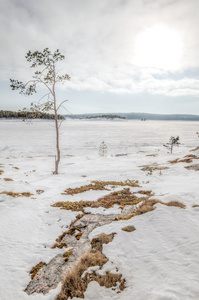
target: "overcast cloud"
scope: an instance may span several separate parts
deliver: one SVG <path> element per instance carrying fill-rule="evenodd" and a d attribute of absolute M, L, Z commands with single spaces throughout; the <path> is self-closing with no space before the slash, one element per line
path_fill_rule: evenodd
<path fill-rule="evenodd" d="M 199 6 L 199 0 L 76 0 L 58 0 L 54 1 L 48 0 L 0 0 L 0 40 L 1 48 L 0 63 L 1 71 L 0 76 L 1 84 L 4 88 L 4 98 L 0 100 L 4 106 L 6 97 L 5 86 L 9 86 L 9 78 L 14 78 L 26 80 L 29 73 L 29 66 L 25 59 L 25 55 L 28 50 L 42 50 L 47 47 L 53 50 L 59 49 L 67 58 L 60 68 L 71 76 L 71 81 L 65 86 L 60 86 L 61 91 L 87 91 L 105 93 L 109 93 L 110 97 L 119 94 L 137 95 L 143 93 L 173 97 L 179 97 L 184 96 L 199 97 L 199 20 L 198 16 Z M 178 65 L 159 67 L 151 65 L 140 65 L 137 60 L 136 53 L 136 42 L 140 34 L 155 26 L 163 26 L 169 30 L 178 34 L 182 47 Z M 10 93 L 7 97 L 9 103 Z"/>

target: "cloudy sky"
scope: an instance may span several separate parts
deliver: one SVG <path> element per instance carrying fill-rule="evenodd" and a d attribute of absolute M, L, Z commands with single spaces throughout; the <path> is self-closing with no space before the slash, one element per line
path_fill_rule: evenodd
<path fill-rule="evenodd" d="M 42 50 L 47 47 L 52 51 L 59 49 L 65 56 L 65 60 L 58 68 L 71 76 L 71 81 L 57 88 L 57 94 L 60 101 L 68 98 L 67 109 L 72 113 L 101 112 L 137 112 L 160 113 L 180 113 L 199 114 L 199 20 L 198 16 L 199 6 L 199 0 L 78 0 L 0 0 L 0 92 L 0 109 L 17 110 L 28 106 L 30 101 L 37 101 L 38 95 L 31 98 L 19 95 L 17 91 L 11 91 L 9 84 L 10 77 L 24 81 L 30 79 L 29 63 L 25 60 L 25 54 L 29 51 Z"/>

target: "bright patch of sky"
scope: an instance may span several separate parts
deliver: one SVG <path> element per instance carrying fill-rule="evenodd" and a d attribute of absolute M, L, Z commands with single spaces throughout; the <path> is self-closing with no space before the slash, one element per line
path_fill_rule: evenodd
<path fill-rule="evenodd" d="M 73 113 L 98 112 L 138 112 L 165 113 L 186 113 L 199 114 L 199 58 L 198 51 L 199 37 L 198 0 L 103 0 L 99 1 L 95 0 L 59 0 L 55 1 L 49 0 L 36 1 L 18 0 L 0 0 L 0 42 L 1 46 L 0 53 L 0 86 L 1 90 L 0 101 L 0 109 L 18 110 L 39 99 L 39 94 L 31 98 L 26 98 L 9 89 L 9 78 L 18 79 L 24 81 L 30 79 L 29 65 L 24 57 L 28 50 L 42 50 L 47 47 L 53 51 L 58 48 L 65 55 L 66 59 L 59 67 L 61 72 L 71 75 L 71 81 L 58 87 L 57 92 L 61 100 L 68 99 L 66 107 Z"/>

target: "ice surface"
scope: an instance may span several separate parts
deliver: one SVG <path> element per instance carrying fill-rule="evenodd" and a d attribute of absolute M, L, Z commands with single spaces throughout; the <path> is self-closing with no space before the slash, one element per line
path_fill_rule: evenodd
<path fill-rule="evenodd" d="M 196 134 L 199 126 L 198 122 L 130 121 L 101 121 L 67 120 L 62 124 L 60 136 L 61 152 L 60 175 L 53 175 L 55 148 L 54 123 L 50 121 L 36 121 L 31 124 L 17 121 L 0 121 L 0 170 L 5 171 L 0 177 L 0 193 L 6 191 L 19 192 L 30 192 L 35 195 L 28 197 L 11 197 L 4 194 L 0 194 L 0 264 L 1 268 L 0 279 L 0 300 L 53 299 L 58 292 L 60 286 L 45 296 L 38 294 L 29 296 L 23 291 L 30 280 L 29 272 L 31 268 L 41 261 L 47 262 L 58 253 L 63 253 L 64 249 L 50 249 L 58 236 L 64 231 L 78 213 L 62 210 L 50 206 L 56 201 L 65 201 L 96 200 L 110 191 L 91 191 L 72 196 L 60 195 L 67 187 L 77 187 L 89 183 L 93 180 L 139 180 L 144 190 L 152 190 L 155 194 L 155 198 L 165 202 L 176 200 L 186 204 L 186 209 L 181 209 L 177 207 L 169 207 L 158 204 L 155 210 L 146 214 L 132 218 L 128 221 L 113 222 L 108 225 L 95 229 L 91 234 L 90 238 L 97 236 L 100 232 L 117 233 L 111 243 L 104 245 L 103 251 L 110 261 L 103 267 L 114 271 L 117 267 L 126 279 L 127 288 L 119 294 L 109 289 L 101 287 L 96 283 L 90 283 L 85 294 L 85 300 L 100 299 L 171 300 L 199 300 L 199 208 L 192 205 L 199 205 L 198 172 L 184 168 L 188 163 L 182 163 L 171 165 L 168 161 L 190 154 L 199 154 L 190 150 L 198 146 L 199 140 Z M 181 145 L 173 149 L 173 155 L 162 145 L 168 142 L 169 138 L 176 135 L 180 137 Z M 147 165 L 154 163 L 170 168 L 161 171 L 155 170 L 152 174 L 147 176 L 147 171 L 142 171 L 140 166 Z M 99 157 L 99 146 L 103 140 L 107 144 L 109 154 L 105 157 Z M 107 210 L 100 208 L 98 212 L 95 208 L 92 213 L 109 214 L 117 212 L 117 207 Z M 127 225 L 134 225 L 136 230 L 129 233 L 120 229 Z M 39 195 L 35 191 L 40 189 L 45 191 Z M 10 178 L 14 181 L 5 181 L 4 178 Z M 193 160 L 193 164 L 199 162 L 199 160 Z M 136 192 L 140 188 L 131 188 Z"/>

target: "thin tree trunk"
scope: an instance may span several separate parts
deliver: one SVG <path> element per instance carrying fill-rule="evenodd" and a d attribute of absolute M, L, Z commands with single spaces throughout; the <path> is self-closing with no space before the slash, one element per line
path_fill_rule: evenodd
<path fill-rule="evenodd" d="M 56 136 L 56 144 L 57 154 L 55 162 L 55 169 L 54 174 L 58 174 L 58 170 L 60 159 L 60 155 L 59 138 L 59 130 L 58 121 L 57 110 L 56 103 L 55 86 L 55 76 L 54 79 L 53 90 L 54 106 L 55 120 Z"/>
<path fill-rule="evenodd" d="M 57 115 L 57 111 L 55 111 L 55 119 L 56 135 L 56 145 L 57 153 L 55 165 L 55 169 L 54 174 L 58 174 L 58 168 L 60 160 L 60 155 L 59 140 L 59 131 L 58 122 Z"/>

